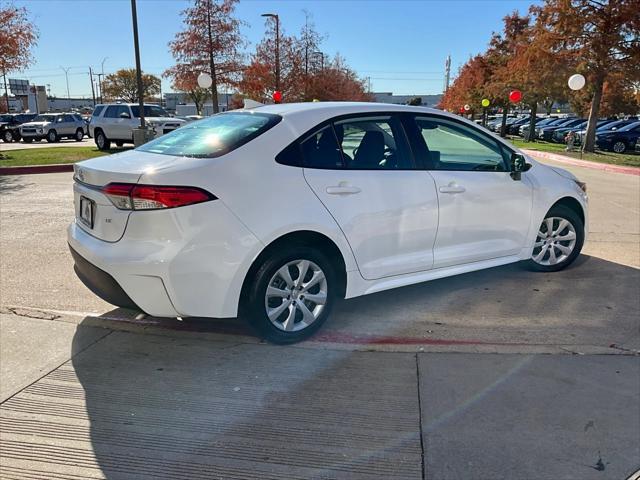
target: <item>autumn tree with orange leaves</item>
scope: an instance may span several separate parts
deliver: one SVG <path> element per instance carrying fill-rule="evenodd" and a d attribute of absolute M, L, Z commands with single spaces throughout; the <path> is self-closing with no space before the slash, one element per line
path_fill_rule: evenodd
<path fill-rule="evenodd" d="M 240 32 L 241 22 L 233 16 L 238 0 L 195 0 L 194 4 L 182 12 L 185 29 L 177 34 L 169 46 L 177 64 L 164 72 L 164 76 L 172 78 L 174 89 L 187 92 L 192 100 L 197 104 L 206 100 L 204 93 L 197 85 L 197 76 L 202 72 L 210 73 L 213 82 L 210 90 L 214 113 L 219 112 L 218 89 L 219 84 L 234 85 L 243 66 L 243 48 L 246 43 Z"/>
<path fill-rule="evenodd" d="M 605 84 L 614 75 L 620 73 L 637 83 L 640 79 L 640 9 L 637 0 L 548 0 L 540 7 L 532 7 L 532 11 L 537 15 L 541 28 L 540 35 L 558 51 L 563 51 L 575 57 L 575 70 L 584 74 L 588 80 L 591 96 L 584 150 L 591 152 L 595 150 L 595 131 L 600 112 Z"/>
<path fill-rule="evenodd" d="M 38 33 L 35 27 L 29 20 L 26 8 L 9 5 L 6 7 L 0 6 L 0 71 L 3 77 L 5 93 L 5 104 L 1 106 L 9 111 L 9 101 L 6 76 L 8 72 L 25 70 L 33 61 L 32 50 L 36 44 L 38 37 Z"/>
<path fill-rule="evenodd" d="M 314 99 L 325 101 L 369 101 L 371 97 L 366 91 L 364 81 L 358 78 L 355 72 L 349 68 L 344 59 L 338 55 L 332 58 L 320 52 L 321 39 L 307 15 L 307 21 L 299 37 L 287 35 L 280 27 L 279 44 L 280 72 L 280 89 L 284 102 L 310 101 Z M 275 22 L 270 17 L 267 21 L 268 29 L 263 40 L 257 45 L 256 50 L 243 74 L 238 87 L 244 96 L 260 102 L 270 102 L 275 88 Z M 317 60 L 322 54 L 322 61 Z"/>

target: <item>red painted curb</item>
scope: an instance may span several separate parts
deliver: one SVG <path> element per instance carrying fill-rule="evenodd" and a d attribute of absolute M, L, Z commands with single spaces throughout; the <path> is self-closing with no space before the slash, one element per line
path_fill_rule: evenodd
<path fill-rule="evenodd" d="M 15 175 L 38 174 L 52 173 L 69 172 L 73 172 L 73 164 L 53 164 L 51 165 L 20 166 L 12 167 L 0 167 L 0 175 Z"/>
<path fill-rule="evenodd" d="M 609 172 L 640 176 L 640 168 L 636 167 L 629 167 L 605 164 L 583 160 L 576 159 L 569 157 L 563 155 L 526 149 L 522 149 L 523 152 L 533 157 L 555 161 L 561 163 L 597 170 Z"/>

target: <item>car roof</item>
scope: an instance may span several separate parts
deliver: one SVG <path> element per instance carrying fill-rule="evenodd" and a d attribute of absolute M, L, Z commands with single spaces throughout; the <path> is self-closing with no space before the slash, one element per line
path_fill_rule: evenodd
<path fill-rule="evenodd" d="M 369 102 L 308 102 L 304 103 L 290 103 L 266 105 L 240 111 L 280 115 L 297 133 L 302 134 L 322 122 L 335 117 L 343 115 L 400 112 L 410 112 L 445 116 L 459 120 L 466 120 L 459 116 L 451 114 L 441 110 L 425 107 Z"/>

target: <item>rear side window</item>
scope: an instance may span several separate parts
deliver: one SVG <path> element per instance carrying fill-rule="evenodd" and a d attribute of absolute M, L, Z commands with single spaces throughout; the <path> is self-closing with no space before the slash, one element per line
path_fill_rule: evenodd
<path fill-rule="evenodd" d="M 206 119 L 188 124 L 141 146 L 137 150 L 153 153 L 178 156 L 210 158 L 221 156 L 256 138 L 281 121 L 281 117 L 277 115 L 258 113 L 237 113 L 233 112 L 215 115 Z"/>
<path fill-rule="evenodd" d="M 308 168 L 331 169 L 342 168 L 343 164 L 340 151 L 340 147 L 332 126 L 329 125 L 311 135 L 301 142 L 301 148 L 304 161 L 304 166 Z"/>

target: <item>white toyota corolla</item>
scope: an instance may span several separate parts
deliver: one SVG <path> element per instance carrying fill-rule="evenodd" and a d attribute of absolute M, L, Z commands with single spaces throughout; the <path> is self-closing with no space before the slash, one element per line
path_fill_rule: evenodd
<path fill-rule="evenodd" d="M 575 261 L 585 241 L 587 218 L 586 186 L 569 172 L 538 163 L 493 134 L 460 117 L 434 109 L 367 103 L 309 103 L 272 105 L 220 114 L 185 126 L 137 149 L 76 164 L 74 189 L 76 218 L 67 231 L 77 275 L 92 291 L 110 303 L 162 317 L 244 317 L 269 341 L 288 344 L 308 337 L 320 328 L 337 300 L 523 260 L 536 270 L 557 271 Z"/>

